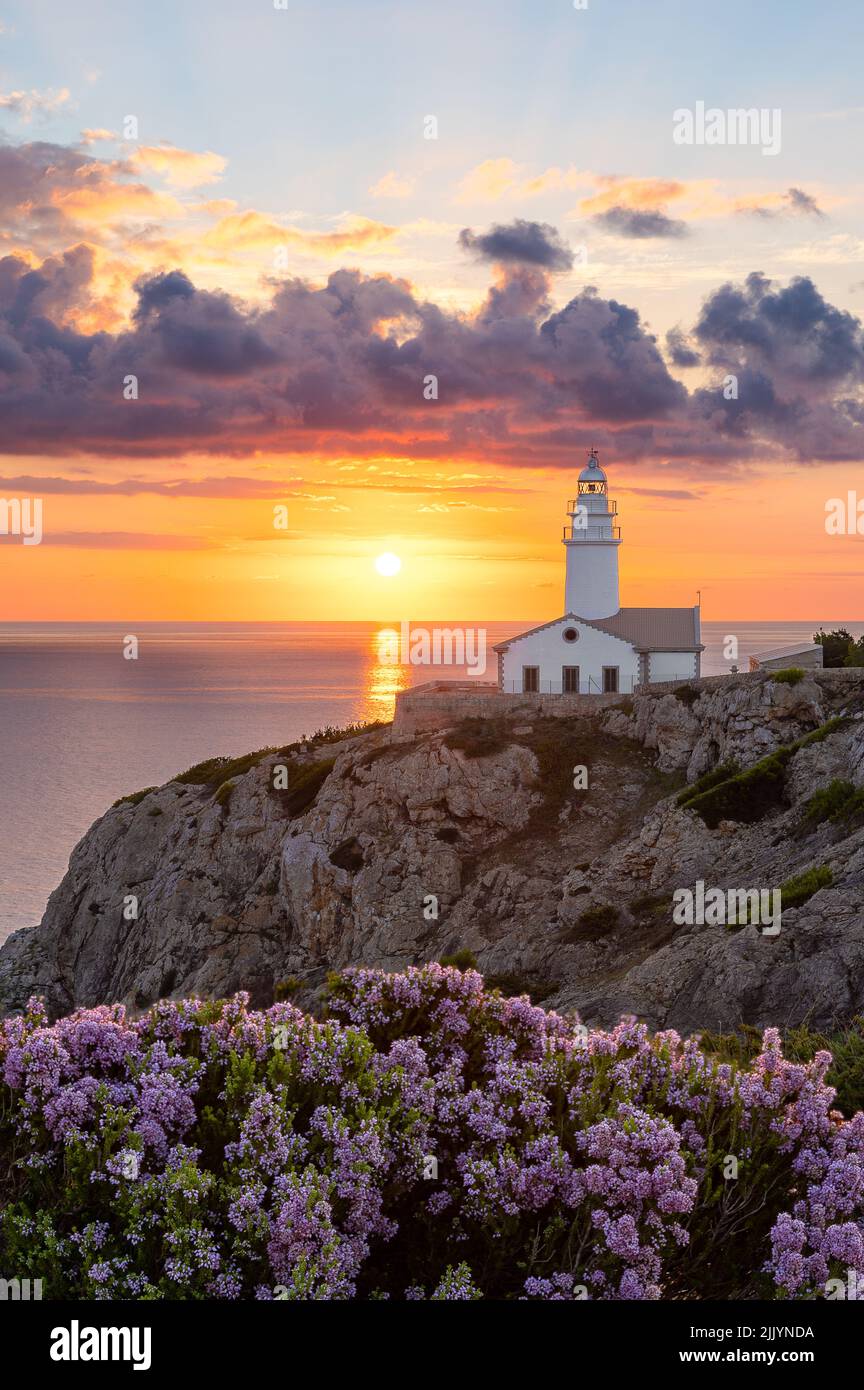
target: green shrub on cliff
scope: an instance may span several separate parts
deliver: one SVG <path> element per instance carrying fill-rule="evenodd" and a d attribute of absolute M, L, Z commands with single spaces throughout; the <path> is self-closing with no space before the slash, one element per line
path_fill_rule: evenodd
<path fill-rule="evenodd" d="M 803 829 L 811 829 L 826 822 L 849 824 L 864 816 L 864 788 L 857 788 L 849 780 L 834 779 L 825 787 L 820 789 L 805 802 L 801 824 Z"/>
<path fill-rule="evenodd" d="M 676 799 L 676 804 L 680 807 L 684 807 L 702 793 L 738 774 L 740 769 L 737 763 L 733 761 L 728 761 L 703 774 L 694 782 L 683 789 Z"/>
<path fill-rule="evenodd" d="M 830 886 L 833 880 L 832 871 L 828 865 L 813 867 L 789 879 L 781 885 L 781 904 L 784 909 L 801 905 L 822 888 Z"/>
<path fill-rule="evenodd" d="M 712 773 L 701 779 L 705 789 L 697 791 L 698 782 L 683 792 L 678 804 L 696 812 L 710 828 L 715 828 L 724 819 L 751 824 L 784 805 L 786 772 L 791 759 L 802 749 L 821 742 L 849 721 L 843 716 L 838 716 L 791 743 L 781 746 L 748 769 L 711 783 Z"/>

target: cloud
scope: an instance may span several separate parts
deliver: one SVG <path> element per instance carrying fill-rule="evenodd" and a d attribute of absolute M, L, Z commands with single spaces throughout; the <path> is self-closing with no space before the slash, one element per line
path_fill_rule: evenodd
<path fill-rule="evenodd" d="M 700 365 L 701 359 L 699 354 L 687 340 L 680 327 L 676 326 L 666 333 L 666 348 L 673 365 L 680 368 L 690 368 Z"/>
<path fill-rule="evenodd" d="M 793 187 L 788 190 L 787 197 L 791 210 L 799 214 L 808 215 L 824 218 L 825 214 L 818 206 L 814 198 L 798 188 Z"/>
<path fill-rule="evenodd" d="M 823 219 L 827 216 L 811 195 L 796 187 L 790 187 L 785 193 L 770 195 L 760 200 L 748 199 L 739 201 L 736 206 L 736 212 L 767 218 L 774 218 L 784 216 L 803 216 Z"/>
<path fill-rule="evenodd" d="M 675 180 L 624 178 L 611 176 L 599 176 L 596 181 L 602 185 L 602 191 L 580 202 L 580 213 L 585 216 L 595 215 L 613 209 L 622 208 L 661 211 L 669 201 L 684 198 L 689 192 L 688 184 Z"/>
<path fill-rule="evenodd" d="M 571 165 L 567 169 L 553 165 L 535 176 L 526 175 L 523 167 L 507 156 L 481 162 L 466 174 L 457 186 L 455 200 L 462 203 L 494 202 L 506 196 L 520 198 L 576 189 L 591 181 L 592 176 L 584 174 Z"/>
<path fill-rule="evenodd" d="M 548 224 L 517 219 L 508 225 L 496 224 L 485 234 L 477 234 L 467 227 L 459 233 L 459 244 L 479 259 L 500 264 L 519 264 L 537 267 L 551 271 L 563 271 L 572 267 L 573 255 L 555 228 Z"/>
<path fill-rule="evenodd" d="M 373 249 L 396 236 L 398 228 L 356 215 L 345 217 L 339 229 L 333 232 L 316 233 L 281 225 L 253 209 L 245 212 L 224 217 L 204 235 L 203 241 L 207 245 L 236 252 L 252 250 L 274 250 L 281 246 L 286 248 L 291 247 L 309 254 L 335 256 L 350 250 Z"/>
<path fill-rule="evenodd" d="M 484 161 L 469 172 L 460 182 L 457 188 L 456 200 L 460 202 L 470 202 L 493 201 L 516 187 L 519 167 L 512 159 L 505 157 Z"/>
<path fill-rule="evenodd" d="M 86 496 L 132 496 L 151 494 L 163 497 L 231 499 L 239 500 L 278 499 L 299 499 L 305 495 L 294 490 L 295 481 L 234 476 L 179 480 L 126 479 L 115 482 L 99 479 L 28 475 L 0 478 L 0 488 L 5 496 L 48 496 L 53 495 Z"/>
<path fill-rule="evenodd" d="M 64 87 L 59 89 L 48 89 L 43 92 L 33 88 L 29 91 L 19 90 L 0 94 L 0 110 L 5 110 L 21 117 L 25 122 L 29 122 L 36 115 L 47 116 L 53 114 L 69 103 L 71 96 L 69 89 Z"/>
<path fill-rule="evenodd" d="M 649 497 L 656 497 L 668 500 L 699 500 L 702 494 L 689 489 L 674 489 L 642 487 L 633 487 L 623 486 L 619 484 L 617 490 L 625 494 Z"/>
<path fill-rule="evenodd" d="M 140 146 L 130 160 L 131 168 L 142 171 L 151 171 L 163 176 L 170 185 L 180 188 L 191 188 L 217 182 L 223 173 L 227 162 L 224 157 L 209 151 L 199 153 L 183 149 L 164 143 L 157 146 Z"/>
<path fill-rule="evenodd" d="M 621 460 L 660 459 L 681 471 L 735 470 L 749 458 L 864 458 L 864 347 L 860 320 L 826 302 L 811 280 L 800 276 L 784 287 L 754 273 L 742 284 L 724 284 L 707 298 L 693 328 L 675 329 L 665 343 L 674 366 L 696 357 L 716 380 L 691 393 L 674 374 L 636 309 L 587 286 L 560 307 L 550 305 L 550 272 L 567 264 L 569 253 L 555 230 L 545 224 L 517 222 L 461 238 L 476 255 L 493 260 L 494 278 L 482 303 L 470 314 L 426 301 L 404 280 L 339 268 L 318 285 L 294 276 L 272 282 L 269 298 L 255 306 L 199 284 L 177 267 L 139 277 L 133 314 L 114 331 L 75 328 L 91 293 L 94 255 L 85 245 L 33 265 L 21 255 L 0 256 L 0 448 L 10 455 L 110 458 L 116 479 L 116 460 L 212 455 L 237 459 L 306 454 L 325 460 L 391 459 L 394 468 L 354 477 L 356 485 L 421 492 L 431 481 L 410 478 L 404 461 L 472 459 L 512 468 L 572 467 L 582 448 L 595 444 Z M 107 484 L 88 478 L 6 480 L 21 492 L 57 491 L 251 498 L 291 496 L 290 480 L 238 477 L 145 481 L 131 477 Z M 738 399 L 726 401 L 720 385 L 728 372 L 739 378 Z M 138 377 L 138 400 L 125 400 L 122 388 L 129 373 Z M 438 399 L 427 400 L 424 388 L 430 374 L 437 378 Z M 316 496 L 333 487 L 318 478 Z"/>
<path fill-rule="evenodd" d="M 88 152 L 45 141 L 34 141 L 17 145 L 0 145 L 0 227 L 14 231 L 25 229 L 32 243 L 38 245 L 47 239 L 55 245 L 60 237 L 76 235 L 82 227 L 104 227 L 106 220 L 123 217 L 150 219 L 183 214 L 183 208 L 168 194 L 154 191 L 135 178 L 129 165 L 123 161 L 96 160 Z"/>
<path fill-rule="evenodd" d="M 42 540 L 45 545 L 84 549 L 182 551 L 219 549 L 218 542 L 205 538 L 159 533 L 111 532 L 53 532 L 47 529 Z"/>
<path fill-rule="evenodd" d="M 369 190 L 371 196 L 389 198 L 406 198 L 412 195 L 416 186 L 416 180 L 412 177 L 399 176 L 394 170 L 390 170 L 377 181 Z"/>
<path fill-rule="evenodd" d="M 859 318 L 828 303 L 809 277 L 795 277 L 786 287 L 778 287 L 761 273 L 753 272 L 742 286 L 725 284 L 707 298 L 693 332 L 707 363 L 722 373 L 737 377 L 738 398 L 725 402 L 719 419 L 716 414 L 717 392 L 697 391 L 693 407 L 712 416 L 724 432 L 741 436 L 762 433 L 800 457 L 839 461 L 864 458 L 864 406 L 860 403 L 864 376 L 864 329 Z"/>
<path fill-rule="evenodd" d="M 667 238 L 679 238 L 689 235 L 689 230 L 685 222 L 671 218 L 661 211 L 645 211 L 616 206 L 592 217 L 592 221 L 606 231 L 614 235 L 632 239 Z"/>

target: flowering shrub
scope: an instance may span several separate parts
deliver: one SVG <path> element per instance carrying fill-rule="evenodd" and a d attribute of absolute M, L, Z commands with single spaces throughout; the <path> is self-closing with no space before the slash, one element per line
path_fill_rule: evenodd
<path fill-rule="evenodd" d="M 760 1055 L 746 1068 L 716 1059 L 671 1031 L 653 1035 L 630 1018 L 607 1033 L 486 990 L 479 974 L 433 964 L 396 975 L 355 968 L 332 980 L 328 1018 L 315 1021 L 287 1002 L 250 1013 L 245 995 L 214 1003 L 164 1001 L 134 1020 L 119 1006 L 84 1010 L 50 1025 L 36 1000 L 25 1015 L 0 1024 L 0 1270 L 42 1279 L 47 1297 L 160 1299 L 654 1299 L 664 1297 L 819 1297 L 832 1277 L 864 1290 L 864 1115 L 844 1121 L 824 1080 L 829 1053 L 801 1065 L 783 1059 L 777 1032 L 767 1030 Z"/>

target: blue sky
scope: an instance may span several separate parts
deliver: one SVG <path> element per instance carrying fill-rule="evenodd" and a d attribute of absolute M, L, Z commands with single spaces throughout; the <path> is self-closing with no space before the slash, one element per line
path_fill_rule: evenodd
<path fill-rule="evenodd" d="M 703 170 L 704 151 L 676 149 L 668 138 L 671 110 L 701 100 L 721 106 L 783 106 L 786 120 L 784 151 L 775 162 L 777 176 L 856 178 L 862 115 L 828 123 L 814 117 L 859 106 L 864 7 L 838 0 L 823 3 L 735 0 L 721 6 L 701 0 L 589 0 L 589 9 L 577 12 L 563 0 L 476 0 L 471 4 L 291 3 L 286 12 L 258 3 L 153 0 L 145 6 L 81 0 L 69 6 L 30 1 L 0 5 L 7 34 L 0 41 L 0 71 L 7 87 L 70 87 L 75 105 L 56 132 L 69 139 L 77 126 L 114 126 L 128 110 L 140 115 L 143 138 L 167 139 L 190 148 L 216 148 L 230 160 L 232 193 L 247 200 L 293 199 L 307 206 L 316 191 L 321 213 L 357 205 L 380 163 L 448 164 L 458 156 L 474 162 L 494 152 L 558 163 L 686 177 Z M 720 171 L 749 173 L 761 157 L 750 149 L 713 151 Z M 440 141 L 434 157 L 417 143 L 420 118 L 429 111 L 440 115 Z"/>

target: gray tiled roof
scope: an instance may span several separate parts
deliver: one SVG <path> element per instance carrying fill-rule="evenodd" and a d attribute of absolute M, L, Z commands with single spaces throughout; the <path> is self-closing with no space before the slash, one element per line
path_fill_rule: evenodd
<path fill-rule="evenodd" d="M 592 625 L 613 635 L 632 642 L 639 649 L 662 650 L 701 650 L 697 608 L 686 608 L 623 608 L 609 618 L 592 620 Z"/>
<path fill-rule="evenodd" d="M 804 641 L 779 647 L 753 654 L 754 659 L 761 661 L 789 657 L 801 654 L 811 654 L 815 651 L 822 654 L 822 647 L 812 642 Z"/>
<path fill-rule="evenodd" d="M 702 650 L 699 631 L 698 608 L 623 608 L 609 618 L 588 620 L 577 614 L 568 614 L 515 636 L 495 646 L 496 651 L 506 650 L 510 643 L 553 626 L 569 617 L 630 643 L 638 650 L 652 650 L 693 651 Z"/>

